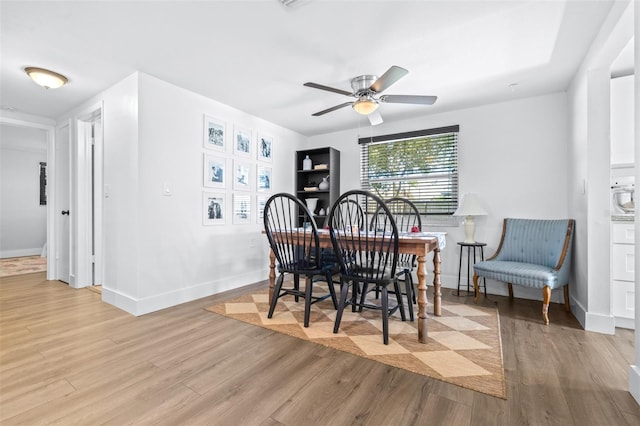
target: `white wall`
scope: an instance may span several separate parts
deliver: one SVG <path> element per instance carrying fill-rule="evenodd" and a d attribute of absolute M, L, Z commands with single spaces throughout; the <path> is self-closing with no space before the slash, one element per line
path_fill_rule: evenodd
<path fill-rule="evenodd" d="M 459 124 L 459 193 L 477 192 L 489 215 L 476 219 L 476 240 L 488 243 L 484 253 L 486 257 L 495 253 L 502 231 L 502 222 L 505 217 L 536 218 L 568 218 L 567 190 L 568 134 L 568 118 L 567 99 L 564 92 L 426 116 L 416 119 L 318 136 L 310 138 L 308 147 L 331 146 L 341 151 L 341 191 L 360 188 L 360 149 L 357 138 Z M 447 247 L 442 253 L 442 286 L 453 288 L 457 287 L 459 256 L 459 247 L 456 243 L 464 240 L 463 226 L 448 227 L 440 226 L 427 228 L 427 230 L 447 230 Z M 514 290 L 517 297 L 542 299 L 541 293 L 535 290 L 518 287 Z M 488 291 L 495 294 L 507 294 L 506 283 L 488 282 Z M 563 300 L 559 291 L 552 294 L 555 301 Z M 466 288 L 466 276 L 461 282 Z"/>
<path fill-rule="evenodd" d="M 586 330 L 608 333 L 612 334 L 615 330 L 615 324 L 611 309 L 610 284 L 610 163 L 611 159 L 610 140 L 610 67 L 633 35 L 633 2 L 616 2 L 613 7 L 574 78 L 568 91 L 570 128 L 569 190 L 568 195 L 570 214 L 576 218 L 575 259 L 572 281 L 576 284 L 572 288 L 573 312 Z"/>
<path fill-rule="evenodd" d="M 104 106 L 104 184 L 109 194 L 104 200 L 104 270 L 103 299 L 131 313 L 139 315 L 248 284 L 268 278 L 268 245 L 254 208 L 251 224 L 237 225 L 232 223 L 230 207 L 234 191 L 230 185 L 225 190 L 229 215 L 225 226 L 204 226 L 202 217 L 204 133 L 204 114 L 219 118 L 227 122 L 227 142 L 230 148 L 233 126 L 238 125 L 253 130 L 254 141 L 258 130 L 274 137 L 273 192 L 293 190 L 295 147 L 305 139 L 300 135 L 217 102 L 142 73 L 137 73 L 67 114 L 72 117 L 96 102 L 102 101 Z M 255 166 L 257 162 L 255 155 L 247 161 Z M 164 195 L 165 186 L 171 190 L 171 196 Z M 230 150 L 225 155 L 232 160 L 234 153 Z M 257 193 L 250 191 L 254 205 Z"/>
<path fill-rule="evenodd" d="M 0 258 L 33 255 L 40 255 L 47 239 L 46 230 L 46 205 L 40 205 L 40 162 L 47 162 L 47 138 L 45 130 L 2 124 L 0 128 Z"/>

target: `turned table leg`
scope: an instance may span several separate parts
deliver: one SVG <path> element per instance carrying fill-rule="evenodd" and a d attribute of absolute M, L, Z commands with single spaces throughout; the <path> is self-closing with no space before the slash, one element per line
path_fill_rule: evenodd
<path fill-rule="evenodd" d="M 441 316 L 441 293 L 440 270 L 441 261 L 440 258 L 440 251 L 437 247 L 434 251 L 433 263 L 434 265 L 434 282 L 433 280 L 434 288 L 434 316 Z"/>
<path fill-rule="evenodd" d="M 417 291 L 418 313 L 417 317 L 418 323 L 418 337 L 420 343 L 427 343 L 428 332 L 427 331 L 427 294 L 425 257 L 423 256 L 417 256 L 417 272 L 418 284 Z"/>
<path fill-rule="evenodd" d="M 274 250 L 270 250 L 269 259 L 269 269 L 270 267 L 269 276 L 269 304 L 272 301 L 275 284 L 275 276 L 276 278 L 275 269 L 275 255 L 273 251 Z"/>

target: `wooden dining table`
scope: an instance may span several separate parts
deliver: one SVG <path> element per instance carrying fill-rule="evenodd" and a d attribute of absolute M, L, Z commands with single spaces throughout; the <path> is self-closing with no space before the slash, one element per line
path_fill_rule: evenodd
<path fill-rule="evenodd" d="M 420 343 L 427 343 L 428 334 L 427 329 L 427 276 L 426 263 L 428 253 L 434 252 L 433 256 L 434 316 L 441 316 L 440 247 L 438 235 L 444 237 L 445 233 L 421 233 L 400 233 L 398 248 L 400 253 L 412 254 L 417 256 L 417 273 L 418 282 L 417 293 L 418 313 L 417 317 L 418 325 L 418 339 Z M 276 277 L 276 264 L 274 252 L 270 250 L 269 301 L 272 300 Z M 332 248 L 331 238 L 328 229 L 318 229 L 320 248 Z M 306 232 L 302 228 L 297 232 Z"/>

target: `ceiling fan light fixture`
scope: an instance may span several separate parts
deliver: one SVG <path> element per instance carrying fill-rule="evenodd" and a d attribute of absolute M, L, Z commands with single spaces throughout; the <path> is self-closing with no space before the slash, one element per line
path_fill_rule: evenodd
<path fill-rule="evenodd" d="M 34 67 L 28 67 L 24 69 L 24 70 L 34 82 L 42 86 L 46 89 L 53 89 L 58 88 L 62 86 L 68 82 L 68 79 L 64 76 L 60 74 L 46 69 Z"/>
<path fill-rule="evenodd" d="M 378 107 L 378 102 L 370 96 L 361 96 L 358 100 L 353 103 L 352 108 L 358 113 L 362 115 L 368 115 L 375 111 Z"/>

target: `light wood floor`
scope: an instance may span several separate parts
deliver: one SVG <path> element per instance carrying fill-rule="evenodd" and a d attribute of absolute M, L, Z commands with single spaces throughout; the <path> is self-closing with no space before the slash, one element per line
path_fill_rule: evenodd
<path fill-rule="evenodd" d="M 571 315 L 564 313 L 561 305 L 552 304 L 550 326 L 541 325 L 540 302 L 489 296 L 499 307 L 507 384 L 507 400 L 498 399 L 206 312 L 206 307 L 249 290 L 245 289 L 210 297 L 137 318 L 100 301 L 102 296 L 92 291 L 71 289 L 62 283 L 46 281 L 44 272 L 0 279 L 0 425 L 25 424 L 96 425 L 100 424 L 231 425 L 334 425 L 351 424 L 384 425 L 640 425 L 640 409 L 626 389 L 633 350 L 633 332 L 619 329 L 614 337 L 583 331 Z M 472 303 L 472 297 L 454 299 Z M 450 289 L 443 296 L 453 299 Z"/>

